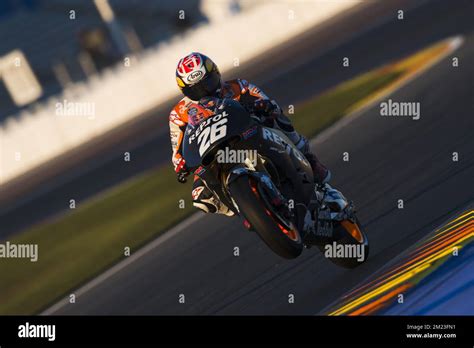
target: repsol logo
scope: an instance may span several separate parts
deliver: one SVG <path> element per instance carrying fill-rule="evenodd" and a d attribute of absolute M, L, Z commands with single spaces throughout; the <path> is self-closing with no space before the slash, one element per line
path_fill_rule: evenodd
<path fill-rule="evenodd" d="M 309 164 L 304 156 L 292 146 L 289 144 L 275 132 L 273 132 L 269 129 L 267 128 L 263 128 L 263 139 L 266 140 L 273 142 L 279 145 L 284 147 L 286 152 L 289 154 L 293 153 L 296 158 L 297 158 L 304 163 L 309 166 Z"/>

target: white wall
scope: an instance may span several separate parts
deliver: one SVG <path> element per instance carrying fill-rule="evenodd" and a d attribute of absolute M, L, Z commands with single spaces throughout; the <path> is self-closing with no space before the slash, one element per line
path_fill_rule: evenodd
<path fill-rule="evenodd" d="M 212 57 L 222 71 L 231 69 L 236 59 L 242 63 L 306 30 L 316 24 L 348 8 L 359 4 L 362 0 L 277 0 L 275 1 L 262 1 L 263 4 L 248 9 L 223 21 L 213 21 L 208 25 L 203 25 L 189 32 L 184 36 L 176 36 L 170 41 L 156 46 L 132 60 L 129 67 L 120 65 L 107 71 L 85 83 L 77 84 L 39 106 L 35 112 L 26 112 L 9 118 L 0 126 L 0 185 L 19 175 L 131 119 L 176 95 L 178 91 L 175 82 L 175 69 L 178 59 L 191 51 L 200 51 Z M 93 103 L 96 112 L 92 117 L 88 115 L 61 116 L 56 113 L 56 104 L 65 100 L 76 103 Z"/>

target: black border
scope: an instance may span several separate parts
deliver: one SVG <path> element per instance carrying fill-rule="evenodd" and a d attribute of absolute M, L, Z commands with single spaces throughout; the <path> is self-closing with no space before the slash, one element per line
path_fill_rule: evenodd
<path fill-rule="evenodd" d="M 103 345 L 118 345 L 123 344 L 133 346 L 148 344 L 160 345 L 165 344 L 226 344 L 230 343 L 249 344 L 283 344 L 287 345 L 304 344 L 343 344 L 347 345 L 364 344 L 392 344 L 427 345 L 431 346 L 440 344 L 474 346 L 474 316 L 382 316 L 348 317 L 298 316 L 0 316 L 0 348 L 32 345 L 36 347 L 43 346 L 53 346 L 77 344 L 82 345 L 98 344 Z M 416 325 L 455 325 L 455 330 L 431 330 L 430 333 L 455 333 L 457 338 L 429 339 L 408 339 L 406 333 L 417 333 L 407 329 L 407 324 Z M 46 338 L 18 338 L 18 326 L 27 323 L 40 325 L 45 324 L 56 324 L 56 340 L 50 343 Z"/>

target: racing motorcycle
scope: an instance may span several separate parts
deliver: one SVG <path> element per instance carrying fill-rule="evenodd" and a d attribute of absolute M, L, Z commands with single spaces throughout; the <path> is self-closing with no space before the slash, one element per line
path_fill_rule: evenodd
<path fill-rule="evenodd" d="M 369 248 L 368 238 L 362 229 L 356 216 L 353 204 L 344 197 L 327 197 L 325 186 L 314 184 L 312 168 L 305 157 L 282 131 L 264 125 L 260 118 L 236 101 L 231 99 L 213 99 L 204 103 L 215 105 L 211 114 L 203 119 L 189 117 L 183 141 L 183 156 L 189 168 L 204 181 L 209 189 L 237 215 L 241 217 L 246 228 L 256 233 L 273 252 L 286 259 L 297 258 L 305 247 L 317 246 L 323 253 L 333 246 L 350 246 L 361 248 L 365 256 L 363 261 L 355 257 L 342 257 L 333 253 L 326 257 L 342 267 L 352 268 L 357 266 L 367 259 Z M 222 153 L 244 154 L 237 160 L 230 160 L 232 156 L 223 161 Z"/>

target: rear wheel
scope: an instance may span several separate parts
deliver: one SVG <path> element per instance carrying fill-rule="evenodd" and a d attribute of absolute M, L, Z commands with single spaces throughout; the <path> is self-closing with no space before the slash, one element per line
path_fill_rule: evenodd
<path fill-rule="evenodd" d="M 368 237 L 362 229 L 358 219 L 355 217 L 355 221 L 345 220 L 335 223 L 333 233 L 334 236 L 338 236 L 338 239 L 330 243 L 319 245 L 319 248 L 324 255 L 333 263 L 345 268 L 354 268 L 362 264 L 367 260 L 369 253 L 369 244 Z M 344 250 L 345 253 L 342 258 L 335 249 Z M 333 257 L 329 256 L 328 248 L 332 248 L 331 250 Z"/>
<path fill-rule="evenodd" d="M 228 188 L 234 201 L 238 205 L 240 213 L 248 222 L 270 249 L 280 256 L 287 259 L 292 259 L 298 257 L 301 253 L 303 249 L 303 243 L 300 234 L 294 225 L 275 211 L 271 205 L 267 202 L 266 197 L 262 197 L 263 192 L 259 190 L 257 180 L 246 175 L 237 178 L 229 184 Z"/>

